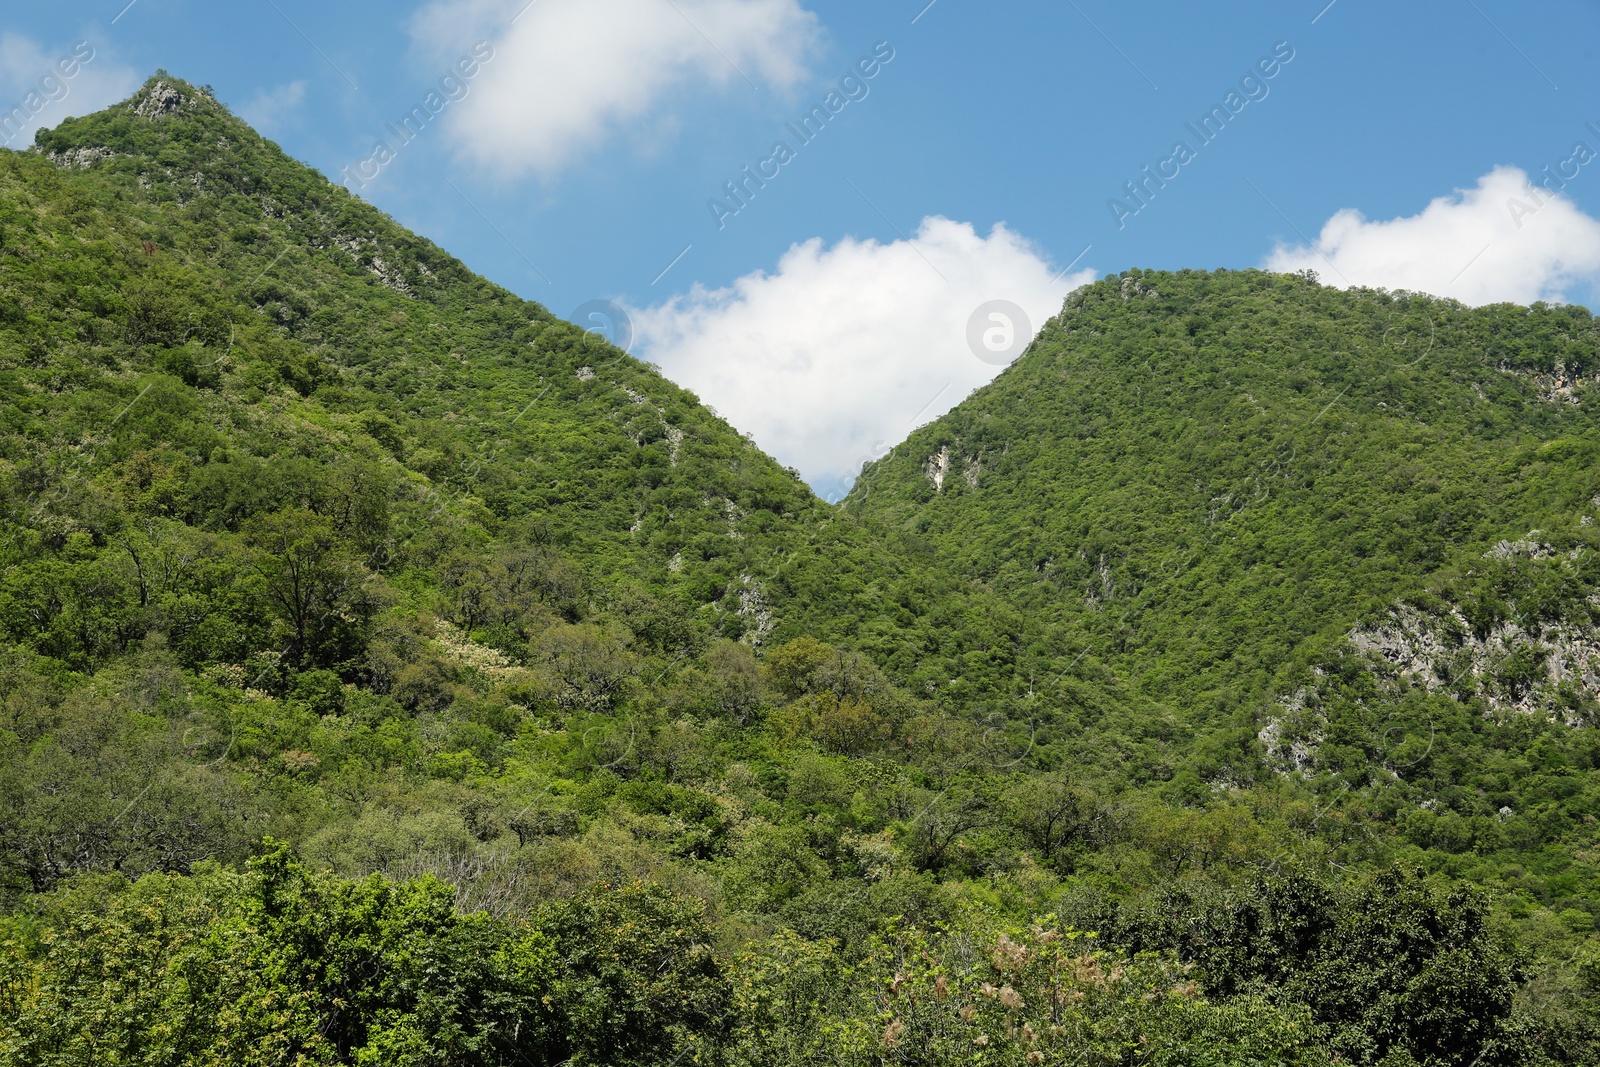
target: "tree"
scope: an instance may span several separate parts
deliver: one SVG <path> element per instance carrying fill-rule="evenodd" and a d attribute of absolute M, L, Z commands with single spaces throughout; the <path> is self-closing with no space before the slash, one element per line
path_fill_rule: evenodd
<path fill-rule="evenodd" d="M 1221 1003 L 1207 1000 L 1184 967 L 1170 956 L 1127 957 L 1099 949 L 1093 935 L 1047 922 L 1023 931 L 994 932 L 983 923 L 939 933 L 904 928 L 873 939 L 860 963 L 840 969 L 817 1017 L 797 1020 L 823 1041 L 802 1043 L 803 1063 L 858 1065 L 911 1064 L 938 1067 L 957 1064 L 1147 1064 L 1165 1067 L 1232 1067 L 1239 1064 L 1325 1065 L 1330 1062 L 1303 1007 L 1249 997 Z M 783 1024 L 795 1013 L 782 1011 L 785 987 L 804 989 L 816 962 L 783 946 L 788 968 L 756 973 L 772 990 L 763 1000 L 779 1009 L 774 1023 Z"/>
<path fill-rule="evenodd" d="M 730 998 L 728 982 L 714 956 L 703 903 L 645 883 L 617 887 L 601 883 L 564 902 L 548 906 L 536 916 L 536 927 L 554 943 L 553 1000 L 562 1021 L 552 1049 L 554 1059 L 632 1067 L 665 1063 L 726 1024 Z"/>
<path fill-rule="evenodd" d="M 1349 1063 L 1376 1064 L 1395 1053 L 1430 1067 L 1455 1067 L 1502 1062 L 1486 1054 L 1498 1046 L 1511 1023 L 1512 997 L 1523 976 L 1522 963 L 1489 928 L 1487 900 L 1479 890 L 1441 888 L 1418 872 L 1394 868 L 1350 885 L 1333 885 L 1309 874 L 1262 879 L 1231 893 L 1203 883 L 1170 887 L 1108 925 L 1106 932 L 1119 943 L 1136 950 L 1173 950 L 1196 964 L 1205 987 L 1221 996 L 1268 989 L 1285 999 L 1305 1004 L 1327 1037 L 1329 1047 Z"/>
<path fill-rule="evenodd" d="M 1020 831 L 1026 840 L 1048 863 L 1062 864 L 1068 849 L 1074 845 L 1086 845 L 1105 838 L 1110 829 L 1110 814 L 1087 789 L 1074 785 L 1061 773 L 1022 777 L 1004 794 L 1003 803 L 1007 820 Z"/>
<path fill-rule="evenodd" d="M 255 861 L 244 875 L 212 869 L 193 879 L 151 878 L 132 885 L 83 886 L 57 901 L 62 916 L 43 932 L 36 956 L 12 940 L 0 947 L 0 990 L 10 989 L 12 1002 L 0 1025 L 0 1054 L 19 1067 L 69 1062 L 224 1063 L 266 1067 L 271 1064 L 544 1065 L 556 1063 L 557 1021 L 548 1001 L 554 976 L 551 942 L 536 929 L 455 913 L 453 889 L 431 878 L 396 884 L 376 876 L 359 883 L 311 873 L 280 845 Z"/>
<path fill-rule="evenodd" d="M 710 672 L 710 684 L 716 709 L 722 715 L 740 724 L 744 724 L 759 705 L 761 700 L 759 666 L 753 651 L 746 645 L 736 641 L 722 640 L 714 643 L 707 654 L 707 662 Z"/>
<path fill-rule="evenodd" d="M 600 712 L 609 711 L 624 693 L 637 668 L 621 638 L 593 624 L 572 624 L 558 623 L 533 639 L 530 645 L 530 662 L 540 670 L 557 705 L 564 709 L 581 709 Z"/>
<path fill-rule="evenodd" d="M 292 663 L 327 666 L 353 657 L 364 640 L 366 625 L 382 601 L 375 577 L 366 571 L 353 544 L 337 531 L 332 520 L 301 508 L 288 508 L 252 519 L 243 531 L 253 550 L 249 563 L 262 582 L 263 596 L 286 626 L 288 641 L 286 656 Z"/>
<path fill-rule="evenodd" d="M 204 859 L 240 857 L 249 833 L 250 804 L 223 772 L 193 763 L 185 746 L 197 744 L 206 734 L 131 714 L 123 699 L 92 693 L 78 694 L 54 715 L 47 731 L 31 730 L 22 735 L 0 728 L 0 890 L 25 886 L 34 892 L 47 892 L 63 879 L 76 874 L 118 872 L 134 878 L 150 871 L 183 872 Z"/>

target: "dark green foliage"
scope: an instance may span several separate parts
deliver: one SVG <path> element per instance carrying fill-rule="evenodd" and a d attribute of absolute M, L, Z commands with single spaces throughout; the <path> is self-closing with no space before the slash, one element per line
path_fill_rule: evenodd
<path fill-rule="evenodd" d="M 727 998 L 727 987 L 704 942 L 696 907 L 657 890 L 596 888 L 573 901 L 552 906 L 529 924 L 456 913 L 451 888 L 431 878 L 399 885 L 377 877 L 356 883 L 312 874 L 281 848 L 253 861 L 246 876 L 209 871 L 192 880 L 152 877 L 131 886 L 88 883 L 56 901 L 31 925 L 11 928 L 0 962 L 1 1048 L 8 1063 L 118 1062 L 179 1063 L 475 1064 L 654 1063 L 691 1039 L 711 1036 Z"/>
<path fill-rule="evenodd" d="M 1507 1042 L 1513 992 L 1523 975 L 1521 965 L 1489 932 L 1487 903 L 1479 893 L 1464 889 L 1446 893 L 1414 874 L 1396 869 L 1344 888 L 1307 875 L 1265 879 L 1231 892 L 1202 884 L 1168 888 L 1124 914 L 1104 917 L 1101 927 L 1112 941 L 1134 950 L 1170 950 L 1198 965 L 1200 980 L 1211 993 L 1228 997 L 1251 993 L 1308 1005 L 1313 1019 L 1326 1030 L 1329 1047 L 1348 1063 L 1377 1063 L 1398 1052 L 1421 1064 L 1493 1063 L 1489 1051 Z"/>
<path fill-rule="evenodd" d="M 666 1050 L 705 1040 L 725 1024 L 730 1002 L 727 982 L 714 958 L 702 908 L 652 886 L 637 885 L 620 889 L 602 885 L 545 910 L 537 925 L 556 947 L 553 995 L 563 1022 L 554 1047 L 559 1060 L 625 1065 L 658 1063 Z"/>

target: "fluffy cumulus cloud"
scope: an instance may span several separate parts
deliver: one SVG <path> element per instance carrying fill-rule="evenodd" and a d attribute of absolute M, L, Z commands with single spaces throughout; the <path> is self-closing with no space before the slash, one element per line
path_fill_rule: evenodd
<path fill-rule="evenodd" d="M 437 0 L 416 17 L 412 34 L 424 51 L 449 59 L 440 44 L 481 38 L 493 44 L 496 52 L 452 117 L 452 133 L 466 156 L 506 174 L 552 173 L 623 130 L 645 131 L 647 118 L 659 126 L 670 125 L 661 112 L 682 91 L 751 83 L 782 90 L 803 80 L 819 32 L 817 18 L 796 0 L 533 0 Z"/>
<path fill-rule="evenodd" d="M 1329 219 L 1312 246 L 1280 246 L 1264 261 L 1268 269 L 1280 271 L 1316 270 L 1325 284 L 1403 289 L 1450 297 L 1475 305 L 1497 302 L 1525 303 L 1566 300 L 1573 291 L 1600 286 L 1600 221 L 1588 216 L 1560 191 L 1565 183 L 1555 167 L 1533 181 L 1520 169 L 1500 166 L 1478 180 L 1476 187 L 1434 200 L 1418 215 L 1386 220 L 1369 220 L 1354 209 L 1341 210 Z M 1579 154 L 1563 164 L 1574 180 L 1600 183 L 1600 173 L 1589 176 Z M 1588 165 L 1600 172 L 1591 152 Z"/>
<path fill-rule="evenodd" d="M 847 239 L 827 248 L 819 238 L 791 247 L 772 273 L 754 272 L 715 292 L 700 287 L 659 307 L 632 311 L 642 353 L 784 463 L 795 467 L 824 496 L 847 487 L 865 461 L 882 456 L 917 426 L 946 412 L 975 388 L 991 380 L 1048 318 L 1058 312 L 1066 293 L 1094 277 L 1090 269 L 1062 277 L 1028 241 L 1002 225 L 983 237 L 968 224 L 930 216 L 911 240 L 885 243 Z"/>
<path fill-rule="evenodd" d="M 71 42 L 49 46 L 17 33 L 0 33 L 0 145 L 16 150 L 30 146 L 37 129 L 53 126 L 69 116 L 90 114 L 130 95 L 139 84 L 139 76 L 130 68 L 114 62 L 104 47 L 87 42 Z"/>

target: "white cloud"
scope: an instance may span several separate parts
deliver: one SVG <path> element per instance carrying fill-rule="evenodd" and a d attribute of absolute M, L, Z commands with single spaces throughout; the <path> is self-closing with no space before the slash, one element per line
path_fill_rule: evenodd
<path fill-rule="evenodd" d="M 449 128 L 465 156 L 507 174 L 552 173 L 622 130 L 647 130 L 642 121 L 660 119 L 667 95 L 689 87 L 744 85 L 745 79 L 782 90 L 801 82 L 818 35 L 817 17 L 794 0 L 538 0 L 524 9 L 527 0 L 437 0 L 416 18 L 411 32 L 420 47 L 441 62 L 456 58 L 438 43 L 489 39 L 496 53 L 472 83 L 470 95 L 453 110 Z"/>
<path fill-rule="evenodd" d="M 68 117 L 90 114 L 129 96 L 141 81 L 132 69 L 114 62 L 104 48 L 73 42 L 48 47 L 24 35 L 8 32 L 0 34 L 0 144 L 15 150 L 30 147 L 35 130 L 53 126 Z"/>
<path fill-rule="evenodd" d="M 643 355 L 661 366 L 668 377 L 693 391 L 780 461 L 797 468 L 820 493 L 848 486 L 864 460 L 878 458 L 920 424 L 940 416 L 1002 369 L 977 357 L 967 341 L 973 312 L 991 300 L 1008 300 L 1021 308 L 1029 320 L 1023 342 L 1059 310 L 1066 293 L 1094 277 L 1090 269 L 1062 278 L 1028 241 L 1001 225 L 983 238 L 969 224 L 932 216 L 924 220 L 913 241 L 876 242 L 845 239 L 828 249 L 819 238 L 789 248 L 773 273 L 755 272 L 716 292 L 699 287 L 660 306 L 631 312 Z M 1005 327 L 985 320 L 986 330 Z"/>
<path fill-rule="evenodd" d="M 238 109 L 241 117 L 260 133 L 271 135 L 282 129 L 285 123 L 300 109 L 306 98 L 308 83 L 304 80 L 298 80 L 269 89 L 261 89 Z"/>
<path fill-rule="evenodd" d="M 1561 301 L 1573 286 L 1600 284 L 1600 222 L 1580 211 L 1572 201 L 1549 188 L 1532 188 L 1526 174 L 1515 167 L 1498 167 L 1478 180 L 1477 187 L 1433 200 L 1419 215 L 1371 222 L 1355 209 L 1340 210 L 1327 221 L 1313 246 L 1279 246 L 1265 260 L 1266 269 L 1288 272 L 1308 268 L 1318 272 L 1324 284 L 1402 289 L 1450 297 L 1471 305 L 1501 302 Z M 1600 182 L 1600 173 L 1588 178 Z"/>

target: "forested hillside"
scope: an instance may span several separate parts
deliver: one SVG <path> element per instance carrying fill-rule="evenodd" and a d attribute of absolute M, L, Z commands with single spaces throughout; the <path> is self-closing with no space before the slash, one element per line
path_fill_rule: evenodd
<path fill-rule="evenodd" d="M 1134 693 L 1170 707 L 1203 737 L 1173 775 L 1171 794 L 1199 798 L 1285 776 L 1311 785 L 1324 805 L 1356 799 L 1393 834 L 1453 858 L 1443 865 L 1551 901 L 1594 892 L 1588 857 L 1596 799 L 1591 728 L 1600 712 L 1600 537 L 1600 324 L 1582 307 L 1469 307 L 1413 294 L 1323 288 L 1312 278 L 1258 273 L 1140 273 L 1079 290 L 1021 360 L 945 419 L 924 428 L 863 476 L 848 504 L 853 512 L 916 532 L 951 570 L 975 575 L 1107 666 Z M 1516 856 L 1502 871 L 1484 858 Z"/>
<path fill-rule="evenodd" d="M 0 154 L 0 909 L 0 1055 L 11 1063 L 1579 1063 L 1592 1058 L 1600 980 L 1595 849 L 1596 471 L 1590 392 L 1600 332 L 1581 308 L 1478 308 L 1257 273 L 1133 274 L 1082 289 L 1002 378 L 871 468 L 837 510 L 655 370 L 491 283 L 265 142 L 202 89 L 160 74 L 127 103 L 40 134 L 34 151 Z"/>

